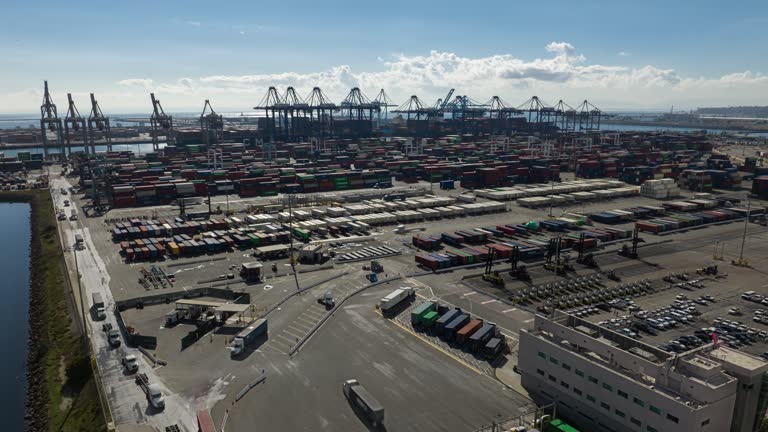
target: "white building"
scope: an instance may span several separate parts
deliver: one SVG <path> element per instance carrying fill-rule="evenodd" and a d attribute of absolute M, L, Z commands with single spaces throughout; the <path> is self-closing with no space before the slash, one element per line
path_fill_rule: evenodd
<path fill-rule="evenodd" d="M 668 431 L 751 432 L 764 413 L 768 399 L 768 362 L 728 348 L 709 345 L 678 355 L 669 353 L 576 317 L 557 311 L 552 319 L 536 315 L 533 331 L 521 331 L 518 364 L 522 377 L 522 384 L 539 404 L 556 402 L 558 417 L 563 417 L 581 430 L 600 432 L 663 432 Z"/>

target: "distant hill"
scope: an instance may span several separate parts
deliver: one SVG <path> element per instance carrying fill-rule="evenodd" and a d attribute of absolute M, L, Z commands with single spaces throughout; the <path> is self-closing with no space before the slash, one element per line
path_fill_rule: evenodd
<path fill-rule="evenodd" d="M 768 118 L 768 106 L 738 106 L 736 107 L 714 107 L 698 108 L 695 112 L 695 114 L 733 117 L 766 118 Z"/>

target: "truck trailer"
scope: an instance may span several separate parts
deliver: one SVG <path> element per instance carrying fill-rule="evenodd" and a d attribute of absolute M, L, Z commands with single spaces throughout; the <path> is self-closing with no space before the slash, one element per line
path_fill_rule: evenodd
<path fill-rule="evenodd" d="M 246 328 L 236 335 L 229 348 L 232 356 L 236 356 L 242 354 L 246 348 L 253 344 L 261 335 L 267 334 L 268 328 L 267 319 L 262 318 L 254 321 Z"/>
<path fill-rule="evenodd" d="M 351 379 L 344 382 L 343 387 L 343 391 L 348 400 L 352 403 L 354 407 L 364 414 L 365 419 L 368 420 L 373 427 L 377 428 L 383 425 L 384 419 L 384 407 L 355 379 Z"/>
<path fill-rule="evenodd" d="M 402 287 L 395 290 L 380 300 L 379 304 L 379 308 L 384 315 L 393 308 L 402 302 L 404 299 L 414 297 L 414 289 L 409 287 Z"/>

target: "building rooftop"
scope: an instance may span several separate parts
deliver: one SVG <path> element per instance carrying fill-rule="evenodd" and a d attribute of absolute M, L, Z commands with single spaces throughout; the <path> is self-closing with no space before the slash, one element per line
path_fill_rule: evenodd
<path fill-rule="evenodd" d="M 719 347 L 709 352 L 709 356 L 715 359 L 717 359 L 748 371 L 763 372 L 768 369 L 768 363 L 762 359 L 727 347 Z"/>

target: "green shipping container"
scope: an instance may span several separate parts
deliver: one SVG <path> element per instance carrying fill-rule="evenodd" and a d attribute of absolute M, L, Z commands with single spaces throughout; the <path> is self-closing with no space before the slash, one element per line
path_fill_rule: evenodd
<path fill-rule="evenodd" d="M 436 310 L 436 303 L 429 301 L 425 301 L 419 305 L 414 308 L 411 312 L 411 321 L 413 325 L 417 325 L 422 324 L 424 319 L 425 315 Z"/>
<path fill-rule="evenodd" d="M 439 317 L 437 312 L 435 311 L 431 311 L 424 315 L 422 319 L 422 323 L 425 327 L 429 327 L 433 325 L 437 320 Z"/>

